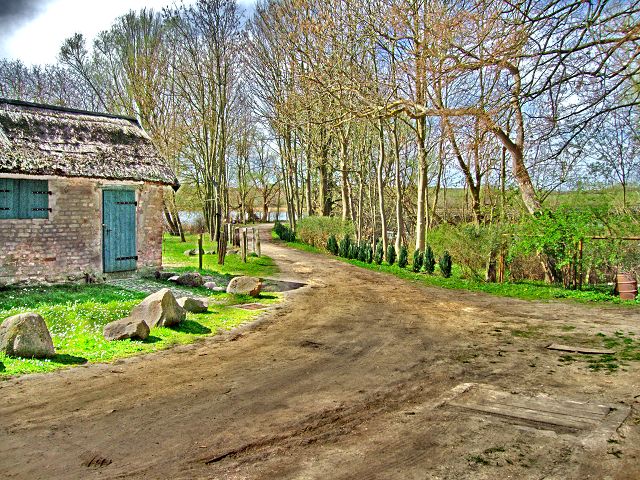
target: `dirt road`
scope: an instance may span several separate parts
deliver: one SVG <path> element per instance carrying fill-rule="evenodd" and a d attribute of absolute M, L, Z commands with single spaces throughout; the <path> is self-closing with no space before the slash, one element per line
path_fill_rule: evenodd
<path fill-rule="evenodd" d="M 96 365 L 0 382 L 0 476 L 4 479 L 114 479 L 118 478 L 171 479 L 480 479 L 529 478 L 533 479 L 640 478 L 640 413 L 634 397 L 640 395 L 640 366 L 635 363 L 612 375 L 589 371 L 582 362 L 559 362 L 559 353 L 545 349 L 551 340 L 584 341 L 599 332 L 607 334 L 620 330 L 640 334 L 640 318 L 635 310 L 593 308 L 569 303 L 535 303 L 425 287 L 319 256 L 265 244 L 263 250 L 278 261 L 284 279 L 304 281 L 308 286 L 287 294 L 287 301 L 266 314 L 259 326 L 242 334 L 202 341 L 194 345 L 105 365 Z M 476 382 L 527 398 L 554 398 L 633 407 L 620 428 L 605 432 L 599 442 L 588 444 L 589 431 L 565 431 L 454 407 L 446 402 L 455 386 Z"/>

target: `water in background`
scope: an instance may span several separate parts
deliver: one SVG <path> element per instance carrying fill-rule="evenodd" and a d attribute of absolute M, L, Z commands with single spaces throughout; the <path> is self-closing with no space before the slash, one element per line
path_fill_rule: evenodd
<path fill-rule="evenodd" d="M 192 226 L 203 222 L 203 215 L 201 212 L 193 211 L 180 211 L 179 215 L 182 222 L 186 227 Z M 286 211 L 281 211 L 278 216 L 276 212 L 272 212 L 270 211 L 268 215 L 268 222 L 274 222 L 277 216 L 279 221 L 288 221 L 288 216 Z M 230 213 L 232 220 L 238 221 L 239 212 L 235 211 L 231 211 Z"/>

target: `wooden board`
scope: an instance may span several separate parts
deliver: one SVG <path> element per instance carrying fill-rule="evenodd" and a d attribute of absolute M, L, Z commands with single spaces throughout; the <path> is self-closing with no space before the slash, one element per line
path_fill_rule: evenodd
<path fill-rule="evenodd" d="M 552 344 L 546 347 L 546 348 L 551 350 L 555 350 L 575 353 L 588 354 L 596 354 L 600 355 L 609 354 L 615 354 L 615 350 L 599 349 L 595 349 L 586 347 L 578 346 L 570 346 L 558 344 Z"/>
<path fill-rule="evenodd" d="M 500 418 L 511 423 L 521 424 L 562 432 L 577 432 L 597 429 L 618 408 L 605 405 L 592 404 L 542 396 L 530 396 L 512 393 L 494 389 L 489 386 L 473 384 L 449 401 L 449 405 L 465 410 Z"/>
<path fill-rule="evenodd" d="M 268 307 L 269 306 L 263 304 L 257 303 L 248 303 L 250 304 L 245 304 L 237 305 L 236 307 L 241 309 L 250 310 L 254 310 L 267 309 Z"/>

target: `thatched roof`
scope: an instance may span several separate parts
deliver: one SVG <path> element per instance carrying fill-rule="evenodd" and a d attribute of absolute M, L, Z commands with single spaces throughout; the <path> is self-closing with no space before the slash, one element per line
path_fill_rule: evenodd
<path fill-rule="evenodd" d="M 49 175 L 69 177 L 85 177 L 118 180 L 130 180 L 154 182 L 178 187 L 178 182 L 173 171 L 161 157 L 148 136 L 135 119 L 131 118 L 30 103 L 0 98 L 0 173 L 8 173 L 34 175 Z"/>

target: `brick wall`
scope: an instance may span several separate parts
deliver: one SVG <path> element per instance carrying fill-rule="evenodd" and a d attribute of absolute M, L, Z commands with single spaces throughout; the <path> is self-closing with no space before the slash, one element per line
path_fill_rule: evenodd
<path fill-rule="evenodd" d="M 126 185 L 135 189 L 138 203 L 137 216 L 138 270 L 153 270 L 161 266 L 162 238 L 162 188 L 157 185 L 121 182 L 111 182 L 86 179 L 62 178 L 46 178 L 49 182 L 51 212 L 48 219 L 18 220 L 0 220 L 0 284 L 82 281 L 88 275 L 97 279 L 104 278 L 102 263 L 102 187 Z"/>

